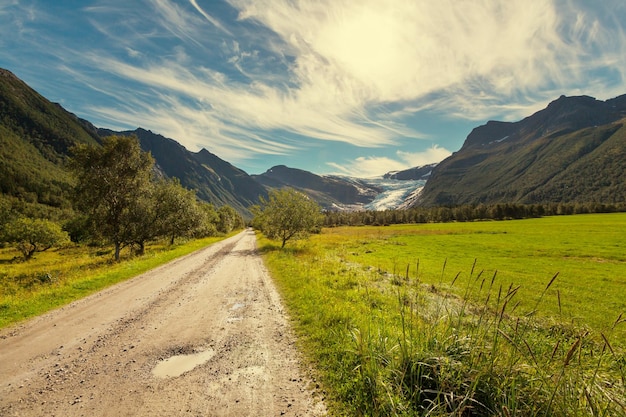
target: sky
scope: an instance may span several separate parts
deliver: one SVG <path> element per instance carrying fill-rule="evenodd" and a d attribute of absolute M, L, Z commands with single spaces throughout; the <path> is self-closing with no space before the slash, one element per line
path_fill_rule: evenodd
<path fill-rule="evenodd" d="M 341 174 L 367 178 L 440 161 L 460 148 L 472 129 L 491 120 L 516 121 L 534 113 L 562 95 L 587 95 L 603 100 L 626 94 L 626 1 L 617 0 L 144 0 L 0 0 L 0 67 L 8 69 L 48 99 L 100 127 L 129 131 L 141 127 L 176 140 L 194 153 L 204 148 L 253 175 L 280 164 L 321 174 Z"/>

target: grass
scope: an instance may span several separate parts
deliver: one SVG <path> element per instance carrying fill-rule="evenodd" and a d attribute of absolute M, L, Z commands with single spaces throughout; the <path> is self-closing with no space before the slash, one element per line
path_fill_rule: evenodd
<path fill-rule="evenodd" d="M 52 249 L 35 255 L 34 259 L 25 262 L 20 260 L 18 252 L 10 248 L 0 249 L 0 329 L 64 305 L 114 284 L 130 278 L 218 241 L 225 237 L 212 237 L 203 239 L 194 240 L 172 246 L 156 243 L 148 246 L 144 256 L 134 257 L 127 253 L 119 263 L 113 262 L 111 248 L 92 248 L 84 246 L 75 246 L 58 249 Z"/>
<path fill-rule="evenodd" d="M 326 229 L 309 240 L 282 251 L 268 240 L 260 240 L 265 258 L 294 319 L 302 347 L 317 369 L 333 413 L 337 415 L 468 416 L 626 416 L 624 333 L 622 292 L 626 262 L 620 249 L 624 241 L 626 214 L 558 217 L 520 221 Z"/>
<path fill-rule="evenodd" d="M 542 314 L 605 331 L 611 327 L 619 314 L 626 311 L 626 299 L 621 292 L 626 279 L 626 213 L 611 214 L 564 216 L 525 220 L 438 224 L 376 228 L 329 229 L 328 233 L 337 235 L 343 250 L 342 257 L 347 261 L 375 267 L 390 272 L 405 273 L 407 265 L 413 273 L 419 266 L 420 278 L 428 284 L 451 284 L 455 278 L 453 291 L 462 296 L 468 286 L 475 288 L 469 280 L 469 272 L 482 273 L 479 280 L 489 280 L 496 274 L 496 285 L 519 285 L 520 307 L 530 309 L 536 299 L 539 289 L 558 272 L 558 276 L 547 295 L 542 308 Z"/>

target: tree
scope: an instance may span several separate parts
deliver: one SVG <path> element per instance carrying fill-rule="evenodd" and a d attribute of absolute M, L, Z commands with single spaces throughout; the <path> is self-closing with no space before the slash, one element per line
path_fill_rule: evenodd
<path fill-rule="evenodd" d="M 159 214 L 156 209 L 156 199 L 157 197 L 154 183 L 149 183 L 145 188 L 143 192 L 128 209 L 127 215 L 125 217 L 124 231 L 122 234 L 125 244 L 130 244 L 139 256 L 143 255 L 145 251 L 145 244 L 150 240 L 154 239 L 160 235 L 159 222 Z"/>
<path fill-rule="evenodd" d="M 34 219 L 22 217 L 7 224 L 4 239 L 8 242 L 14 244 L 17 249 L 23 254 L 25 260 L 29 260 L 37 252 L 42 252 L 47 250 L 54 246 L 62 245 L 70 241 L 67 233 L 63 231 L 60 225 L 51 221 L 43 219 Z"/>
<path fill-rule="evenodd" d="M 233 208 L 226 205 L 219 208 L 217 212 L 219 216 L 219 220 L 217 224 L 217 229 L 219 232 L 227 234 L 236 229 L 243 228 L 244 222 L 240 214 Z"/>
<path fill-rule="evenodd" d="M 136 224 L 137 217 L 142 214 L 142 206 L 146 201 L 141 199 L 150 191 L 150 179 L 154 161 L 150 154 L 142 151 L 137 138 L 133 136 L 111 136 L 103 139 L 102 147 L 82 145 L 73 148 L 73 157 L 70 165 L 77 179 L 75 190 L 75 205 L 87 215 L 95 231 L 115 245 L 115 259 L 119 260 L 120 251 L 123 246 L 133 243 L 137 231 Z"/>
<path fill-rule="evenodd" d="M 258 226 L 269 238 L 281 240 L 283 249 L 289 239 L 295 239 L 307 237 L 313 231 L 321 226 L 323 219 L 319 205 L 305 195 L 291 188 L 282 188 L 284 189 L 270 191 L 268 200 L 261 198 L 261 206 L 254 209 L 255 217 L 252 223 Z"/>
<path fill-rule="evenodd" d="M 199 237 L 216 236 L 218 232 L 217 231 L 217 225 L 219 222 L 219 215 L 216 210 L 213 204 L 208 203 L 204 202 L 199 202 L 199 208 L 203 216 L 203 221 L 201 226 L 196 232 L 195 236 Z"/>
<path fill-rule="evenodd" d="M 4 239 L 3 232 L 5 229 L 5 225 L 14 219 L 14 214 L 10 202 L 6 199 L 0 194 L 0 239 Z"/>
<path fill-rule="evenodd" d="M 169 180 L 163 180 L 156 183 L 155 188 L 154 199 L 156 220 L 160 234 L 166 236 L 170 239 L 170 244 L 173 244 L 176 237 L 190 237 L 199 232 L 207 218 L 204 212 L 201 208 L 198 202 L 194 191 L 185 189 L 180 183 L 178 179 L 174 178 Z"/>

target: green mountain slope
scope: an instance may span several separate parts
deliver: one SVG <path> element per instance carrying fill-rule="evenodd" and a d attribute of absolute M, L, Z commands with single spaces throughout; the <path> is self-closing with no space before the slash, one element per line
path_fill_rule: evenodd
<path fill-rule="evenodd" d="M 150 152 L 155 159 L 158 170 L 165 176 L 178 178 L 183 186 L 189 189 L 196 190 L 198 197 L 217 206 L 228 205 L 234 208 L 246 217 L 251 215 L 248 209 L 251 205 L 258 204 L 260 196 L 267 197 L 267 190 L 245 172 L 204 149 L 196 153 L 191 152 L 174 140 L 167 138 L 144 129 L 139 128 L 133 131 L 117 132 L 100 128 L 99 133 L 104 136 L 113 134 L 134 135 L 138 137 L 142 149 Z"/>
<path fill-rule="evenodd" d="M 85 128 L 82 121 L 56 104 L 49 102 L 7 70 L 0 69 L 0 191 L 3 195 L 16 198 L 24 202 L 44 205 L 59 208 L 70 207 L 66 196 L 71 187 L 71 179 L 64 168 L 69 148 L 77 143 L 97 144 L 99 137 Z"/>
<path fill-rule="evenodd" d="M 584 97 L 561 97 L 543 110 L 521 121 L 513 123 L 491 122 L 477 128 L 469 135 L 461 149 L 439 164 L 433 171 L 416 205 L 453 205 L 487 203 L 521 203 L 584 202 L 613 203 L 626 201 L 626 188 L 623 180 L 626 176 L 626 118 L 626 95 L 604 102 Z"/>
<path fill-rule="evenodd" d="M 72 179 L 65 166 L 71 147 L 80 142 L 98 146 L 102 136 L 114 134 L 136 134 L 143 149 L 152 153 L 157 167 L 164 176 L 178 178 L 183 186 L 196 190 L 198 197 L 217 206 L 230 205 L 244 215 L 249 215 L 248 206 L 258 203 L 259 196 L 266 196 L 266 190 L 243 171 L 205 150 L 196 153 L 190 152 L 177 142 L 143 129 L 125 132 L 116 132 L 105 129 L 98 129 L 89 122 L 81 119 L 63 109 L 60 105 L 51 103 L 7 70 L 0 69 L 0 198 L 11 200 L 11 206 L 26 211 L 23 206 L 28 205 L 28 212 L 50 213 L 50 211 L 70 208 L 69 198 L 72 187 Z"/>

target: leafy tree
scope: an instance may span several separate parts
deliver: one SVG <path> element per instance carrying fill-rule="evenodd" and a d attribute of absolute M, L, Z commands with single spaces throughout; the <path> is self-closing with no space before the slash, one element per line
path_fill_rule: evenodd
<path fill-rule="evenodd" d="M 217 229 L 219 232 L 227 234 L 236 229 L 243 227 L 244 222 L 240 214 L 233 208 L 226 205 L 219 208 L 217 212 L 219 216 L 219 220 L 217 224 Z"/>
<path fill-rule="evenodd" d="M 252 223 L 260 228 L 269 238 L 281 240 L 283 249 L 288 240 L 307 237 L 313 231 L 319 228 L 323 220 L 320 206 L 314 201 L 310 199 L 305 195 L 291 188 L 285 188 L 270 191 L 268 200 L 261 198 L 261 206 L 253 209 L 255 213 L 255 218 Z"/>
<path fill-rule="evenodd" d="M 159 225 L 158 230 L 161 235 L 166 236 L 170 239 L 170 244 L 174 243 L 175 238 L 180 237 L 190 237 L 195 235 L 199 232 L 207 218 L 198 201 L 194 191 L 185 189 L 180 183 L 178 179 L 175 178 L 167 180 L 163 180 L 156 183 L 155 188 L 154 198 L 156 221 Z"/>
<path fill-rule="evenodd" d="M 1 195 L 0 196 L 0 231 L 4 229 L 6 224 L 13 220 L 14 215 L 11 209 L 11 203 Z M 0 240 L 2 237 L 2 233 L 0 233 Z"/>
<path fill-rule="evenodd" d="M 26 260 L 31 259 L 36 252 L 43 252 L 54 246 L 62 245 L 70 241 L 67 233 L 61 229 L 60 225 L 51 221 L 43 219 L 34 219 L 22 217 L 7 224 L 4 239 L 8 242 L 14 244 L 17 249 L 23 254 Z"/>
<path fill-rule="evenodd" d="M 159 222 L 159 215 L 156 209 L 156 201 L 157 197 L 154 183 L 149 183 L 144 189 L 143 193 L 137 197 L 136 201 L 129 207 L 127 214 L 122 235 L 125 236 L 125 243 L 131 245 L 138 255 L 143 255 L 145 251 L 145 247 L 146 243 L 160 235 Z"/>
<path fill-rule="evenodd" d="M 216 210 L 213 204 L 208 203 L 204 202 L 199 202 L 199 208 L 203 215 L 203 222 L 199 229 L 196 232 L 196 236 L 206 237 L 207 236 L 213 236 L 217 235 L 217 225 L 219 221 L 219 215 Z"/>
<path fill-rule="evenodd" d="M 120 251 L 122 247 L 135 241 L 137 229 L 136 221 L 146 206 L 143 198 L 150 190 L 150 178 L 154 162 L 150 154 L 142 151 L 136 136 L 111 136 L 103 139 L 102 146 L 79 145 L 73 148 L 73 158 L 70 164 L 77 178 L 77 184 L 75 190 L 75 203 L 78 208 L 87 214 L 93 227 L 100 235 L 113 243 L 115 247 L 115 259 L 119 260 Z"/>

